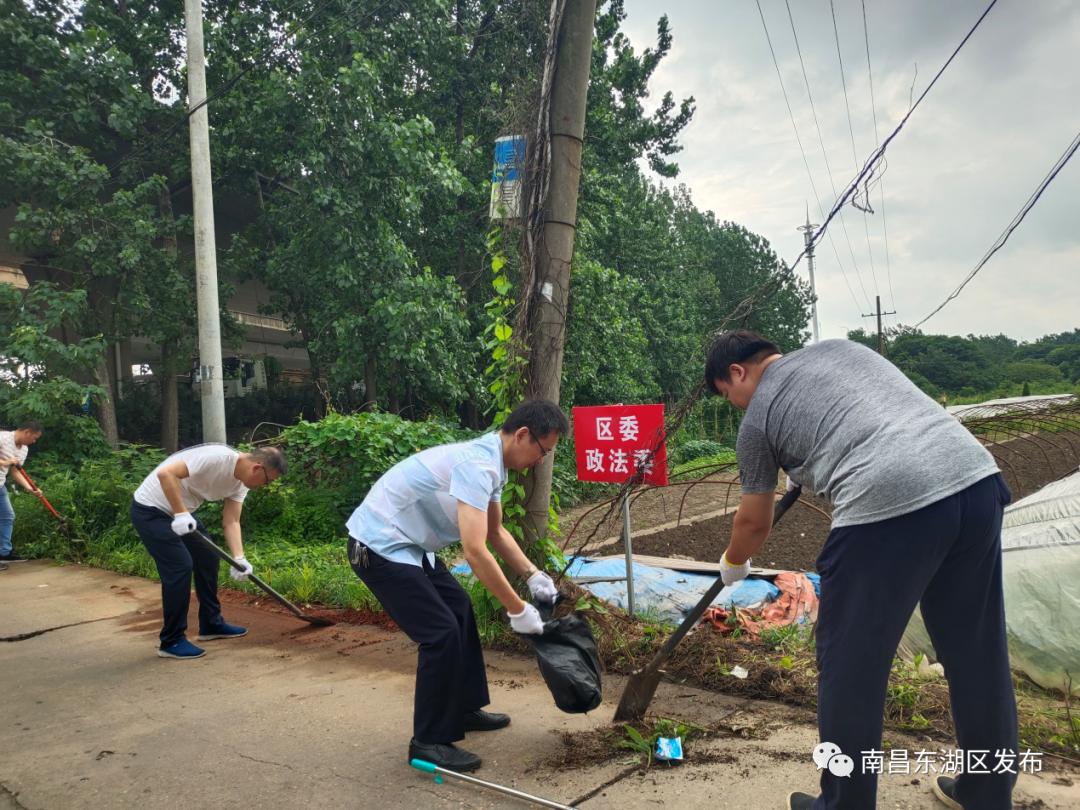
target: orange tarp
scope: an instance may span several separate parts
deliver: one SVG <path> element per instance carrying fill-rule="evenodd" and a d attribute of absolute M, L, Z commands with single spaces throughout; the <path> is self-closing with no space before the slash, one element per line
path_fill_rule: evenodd
<path fill-rule="evenodd" d="M 774 582 L 781 592 L 777 599 L 756 610 L 742 609 L 735 611 L 719 607 L 710 607 L 704 613 L 703 620 L 711 623 L 713 627 L 726 634 L 735 629 L 730 617 L 734 611 L 738 625 L 747 633 L 756 637 L 764 629 L 784 626 L 796 623 L 811 623 L 817 620 L 818 601 L 813 584 L 803 572 L 783 572 L 776 575 Z"/>

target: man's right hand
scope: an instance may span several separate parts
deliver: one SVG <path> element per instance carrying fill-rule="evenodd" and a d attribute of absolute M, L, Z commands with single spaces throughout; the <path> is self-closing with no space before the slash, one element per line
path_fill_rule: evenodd
<path fill-rule="evenodd" d="M 542 634 L 544 630 L 544 624 L 537 609 L 532 605 L 526 602 L 522 611 L 517 614 L 509 614 L 511 628 L 516 632 L 522 634 Z"/>
<path fill-rule="evenodd" d="M 743 564 L 735 565 L 729 561 L 725 552 L 720 561 L 721 573 L 721 577 L 725 586 L 729 586 L 745 578 L 749 575 L 751 568 L 751 562 L 748 558 Z"/>
<path fill-rule="evenodd" d="M 172 521 L 171 527 L 173 532 L 177 535 L 182 537 L 194 531 L 197 527 L 196 521 L 189 512 L 176 513 Z"/>
<path fill-rule="evenodd" d="M 246 557 L 242 555 L 235 558 L 236 562 L 243 566 L 243 570 L 239 570 L 229 565 L 229 573 L 231 578 L 236 581 L 246 581 L 248 577 L 253 571 L 253 567 Z"/>

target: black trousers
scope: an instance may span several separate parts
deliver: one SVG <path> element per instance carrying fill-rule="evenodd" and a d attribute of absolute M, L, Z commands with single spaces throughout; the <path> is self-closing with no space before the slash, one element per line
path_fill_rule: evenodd
<path fill-rule="evenodd" d="M 464 738 L 463 716 L 490 703 L 481 644 L 470 597 L 437 557 L 433 568 L 424 558 L 422 566 L 393 562 L 370 551 L 360 561 L 355 538 L 349 540 L 349 559 L 353 570 L 374 594 L 390 617 L 419 647 L 414 706 L 413 737 L 423 743 L 452 743 Z"/>
<path fill-rule="evenodd" d="M 959 749 L 989 752 L 986 762 L 993 771 L 996 750 L 1017 752 L 1017 718 L 1005 631 L 1000 532 L 1003 508 L 1012 498 L 1000 475 L 993 475 L 956 494 L 907 515 L 875 523 L 833 529 L 816 563 L 821 577 L 821 597 L 816 639 L 819 674 L 818 715 L 821 742 L 833 743 L 854 761 L 854 771 L 846 779 L 822 770 L 821 791 L 814 810 L 872 810 L 876 803 L 877 776 L 863 771 L 863 751 L 882 750 L 883 717 L 889 673 L 902 634 L 917 603 L 947 678 Z M 957 799 L 968 810 L 1010 809 L 1015 774 L 1001 773 L 958 775 Z M 943 773 L 939 761 L 930 777 Z"/>
<path fill-rule="evenodd" d="M 222 624 L 220 604 L 217 595 L 217 582 L 220 563 L 218 557 L 193 538 L 177 536 L 171 529 L 172 518 L 157 509 L 145 506 L 133 501 L 130 511 L 133 526 L 156 564 L 161 583 L 163 614 L 163 627 L 160 634 L 160 645 L 163 649 L 185 638 L 192 578 L 193 574 L 199 605 L 200 632 L 207 631 Z M 197 529 L 206 532 L 202 522 L 196 517 Z"/>

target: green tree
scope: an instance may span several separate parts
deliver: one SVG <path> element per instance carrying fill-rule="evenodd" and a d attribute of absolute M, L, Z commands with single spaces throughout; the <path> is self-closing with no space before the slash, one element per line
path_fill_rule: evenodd
<path fill-rule="evenodd" d="M 889 355 L 895 364 L 905 371 L 919 374 L 942 391 L 951 394 L 966 392 L 992 391 L 1003 379 L 1001 369 L 992 364 L 987 358 L 972 342 L 957 336 L 906 334 L 893 339 Z"/>
<path fill-rule="evenodd" d="M 1051 383 L 1060 382 L 1065 379 L 1059 367 L 1047 362 L 1031 360 L 1023 360 L 1021 361 L 1013 361 L 1005 364 L 1003 372 L 1006 379 L 1015 384 L 1040 383 Z"/>
<path fill-rule="evenodd" d="M 93 421 L 76 415 L 83 403 L 99 390 L 94 386 L 76 382 L 98 364 L 105 345 L 99 336 L 70 343 L 53 336 L 81 317 L 86 304 L 86 295 L 80 291 L 66 292 L 49 283 L 37 283 L 24 292 L 10 285 L 0 283 L 0 322 L 5 326 L 0 332 L 0 416 L 5 424 L 11 425 L 25 419 L 37 419 L 47 427 L 47 435 L 42 447 L 64 448 L 65 444 L 74 440 L 74 445 L 66 448 L 68 454 L 91 454 L 105 442 Z"/>
<path fill-rule="evenodd" d="M 1080 342 L 1072 344 L 1062 345 L 1052 349 L 1046 356 L 1046 360 L 1060 369 L 1065 378 L 1074 383 L 1080 382 Z"/>
<path fill-rule="evenodd" d="M 431 120 L 412 111 L 408 100 L 409 70 L 403 78 L 400 53 L 387 49 L 386 39 L 411 39 L 414 15 L 398 12 L 396 17 L 370 21 L 368 26 L 333 28 L 308 34 L 295 56 L 295 68 L 274 77 L 284 88 L 267 114 L 264 127 L 284 133 L 274 159 L 274 183 L 264 196 L 261 215 L 229 254 L 231 266 L 264 282 L 271 290 L 271 308 L 283 314 L 306 348 L 316 381 L 325 373 L 334 391 L 344 391 L 364 379 L 367 399 L 395 408 L 406 387 L 399 371 L 412 360 L 395 352 L 414 350 L 406 341 L 385 342 L 375 307 L 416 311 L 432 288 L 408 281 L 422 274 L 408 236 L 426 229 L 422 213 L 433 197 L 449 206 L 464 185 L 450 155 L 441 147 Z M 423 325 L 424 334 L 444 322 L 450 329 L 431 343 L 452 346 L 463 342 L 456 324 L 434 319 Z M 230 128 L 231 152 L 244 155 L 248 130 L 238 125 Z M 459 376 L 442 393 L 464 391 L 467 382 Z M 398 294 L 424 293 L 419 298 L 391 301 Z"/>
<path fill-rule="evenodd" d="M 69 8 L 61 4 L 0 0 L 0 207 L 13 204 L 19 212 L 9 237 L 33 262 L 26 268 L 32 280 L 49 279 L 67 289 L 85 291 L 89 305 L 69 327 L 73 334 L 101 334 L 109 345 L 134 334 L 157 336 L 168 349 L 180 355 L 194 326 L 189 277 L 184 279 L 175 242 L 185 223 L 172 215 L 171 194 L 176 185 L 183 187 L 186 169 L 186 139 L 177 98 L 182 60 L 182 13 L 177 3 L 142 2 L 136 11 L 126 5 L 90 0 Z M 119 384 L 103 356 L 91 374 L 97 382 L 98 416 L 111 443 L 118 437 L 112 397 Z"/>
<path fill-rule="evenodd" d="M 660 394 L 649 354 L 649 345 L 641 321 L 635 314 L 640 310 L 644 287 L 638 280 L 624 277 L 587 259 L 578 259 L 571 281 L 569 324 L 561 392 L 563 403 L 568 406 L 620 403 L 642 403 L 656 400 Z"/>

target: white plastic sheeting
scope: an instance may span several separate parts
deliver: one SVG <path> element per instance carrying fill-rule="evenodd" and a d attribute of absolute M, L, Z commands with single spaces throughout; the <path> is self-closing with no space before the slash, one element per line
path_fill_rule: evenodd
<path fill-rule="evenodd" d="M 1012 666 L 1043 687 L 1064 691 L 1071 675 L 1071 693 L 1080 696 L 1080 471 L 1043 488 L 1006 508 L 1002 532 L 1004 585 L 1008 639 Z M 920 614 L 917 609 L 902 640 L 901 651 L 908 659 L 919 653 L 935 657 Z"/>
<path fill-rule="evenodd" d="M 966 418 L 1001 414 L 1014 411 L 1030 412 L 1051 409 L 1074 402 L 1077 397 L 1073 394 L 1057 394 L 1053 395 L 1036 395 L 1002 398 L 990 400 L 981 403 L 949 406 L 945 410 L 964 422 Z"/>

